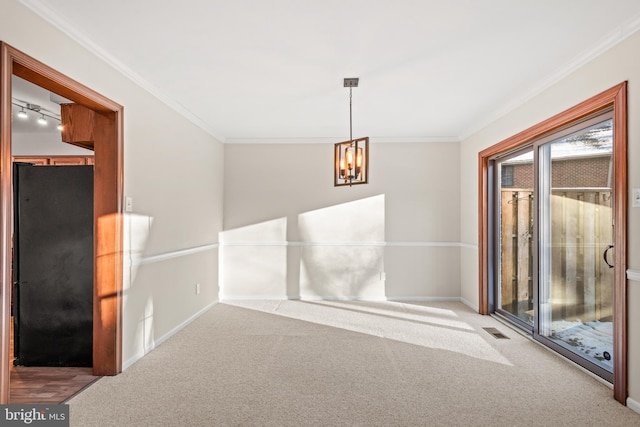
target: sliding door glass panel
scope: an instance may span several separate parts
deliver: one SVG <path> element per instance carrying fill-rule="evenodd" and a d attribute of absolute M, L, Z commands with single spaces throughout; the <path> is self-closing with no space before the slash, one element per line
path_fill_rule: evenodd
<path fill-rule="evenodd" d="M 538 149 L 540 245 L 538 333 L 576 355 L 612 373 L 613 359 L 612 306 L 613 300 L 613 271 L 606 262 L 607 251 L 612 241 L 612 148 L 613 120 L 605 120 L 563 137 L 541 145 Z"/>
<path fill-rule="evenodd" d="M 499 174 L 497 181 L 496 213 L 499 219 L 497 223 L 498 261 L 497 309 L 507 313 L 532 327 L 534 317 L 533 294 L 533 220 L 534 206 L 533 187 L 534 179 L 533 150 L 529 149 L 514 156 L 496 161 L 496 169 Z"/>

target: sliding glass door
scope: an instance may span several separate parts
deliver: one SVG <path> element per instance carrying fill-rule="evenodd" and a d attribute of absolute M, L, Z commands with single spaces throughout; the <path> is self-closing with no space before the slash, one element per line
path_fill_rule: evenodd
<path fill-rule="evenodd" d="M 613 127 L 612 118 L 599 117 L 579 126 L 578 130 L 538 146 L 539 220 L 540 260 L 538 334 L 560 347 L 561 352 L 569 352 L 595 366 L 593 370 L 611 373 L 613 368 L 613 269 L 610 263 L 613 237 L 612 211 Z"/>
<path fill-rule="evenodd" d="M 497 233 L 496 240 L 499 245 L 499 254 L 496 258 L 499 284 L 497 287 L 496 310 L 509 317 L 515 322 L 526 328 L 533 328 L 534 312 L 534 242 L 534 181 L 533 148 L 529 147 L 497 160 L 496 169 L 499 175 L 496 180 L 497 188 L 495 200 L 497 216 Z"/>
<path fill-rule="evenodd" d="M 613 369 L 613 268 L 611 264 L 613 247 L 612 201 L 613 189 L 613 122 L 611 113 L 605 112 L 541 138 L 518 150 L 493 159 L 494 271 L 493 280 L 495 311 L 520 327 L 531 332 L 533 337 L 611 382 Z"/>

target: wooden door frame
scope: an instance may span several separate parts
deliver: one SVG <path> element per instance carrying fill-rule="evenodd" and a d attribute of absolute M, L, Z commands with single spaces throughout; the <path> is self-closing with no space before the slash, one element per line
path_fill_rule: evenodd
<path fill-rule="evenodd" d="M 92 139 L 90 143 L 95 155 L 94 176 L 94 272 L 93 375 L 116 375 L 122 371 L 122 337 L 123 233 L 122 220 L 123 180 L 123 107 L 16 49 L 0 41 L 0 278 L 1 282 L 0 329 L 2 336 L 0 343 L 0 404 L 9 403 L 10 375 L 10 357 L 9 352 L 11 270 L 12 189 L 11 144 L 11 76 L 15 75 L 86 107 L 94 112 Z"/>
<path fill-rule="evenodd" d="M 627 297 L 626 274 L 627 200 L 627 82 L 625 81 L 577 105 L 499 143 L 479 152 L 478 201 L 479 234 L 478 238 L 479 258 L 479 314 L 490 314 L 489 304 L 491 287 L 489 281 L 489 253 L 490 249 L 489 244 L 489 165 L 491 158 L 514 149 L 566 125 L 601 110 L 613 107 L 614 131 L 613 141 L 614 151 L 614 206 L 613 217 L 615 226 L 613 239 L 615 248 L 614 255 L 614 326 L 614 375 L 613 379 L 614 399 L 625 405 L 628 394 L 627 385 Z"/>

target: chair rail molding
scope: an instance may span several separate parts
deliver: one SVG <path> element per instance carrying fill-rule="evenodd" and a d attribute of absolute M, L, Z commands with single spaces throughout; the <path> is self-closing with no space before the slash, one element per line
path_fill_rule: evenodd
<path fill-rule="evenodd" d="M 626 271 L 627 279 L 631 281 L 640 282 L 640 270 L 637 270 L 629 269 Z"/>

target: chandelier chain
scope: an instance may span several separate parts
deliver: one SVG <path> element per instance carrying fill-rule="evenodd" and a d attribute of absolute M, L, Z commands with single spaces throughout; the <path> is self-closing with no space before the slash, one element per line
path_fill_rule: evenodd
<path fill-rule="evenodd" d="M 351 142 L 353 140 L 352 131 L 352 87 L 349 87 L 349 101 L 350 119 L 350 138 Z"/>

